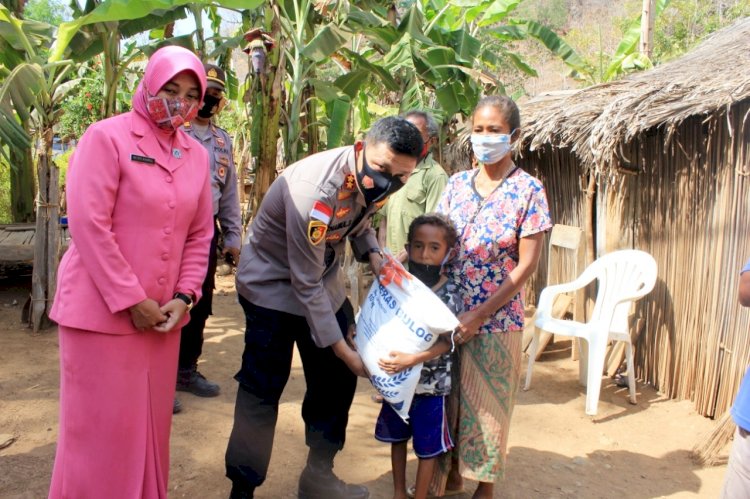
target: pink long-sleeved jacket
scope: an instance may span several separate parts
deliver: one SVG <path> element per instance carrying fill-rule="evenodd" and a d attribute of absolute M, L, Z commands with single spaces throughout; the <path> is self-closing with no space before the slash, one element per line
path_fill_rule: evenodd
<path fill-rule="evenodd" d="M 137 112 L 129 112 L 92 125 L 83 136 L 72 158 L 67 178 L 67 205 L 72 242 L 59 267 L 57 290 L 50 316 L 61 325 L 104 333 L 121 334 L 136 333 L 127 309 L 149 297 L 164 305 L 178 291 L 200 297 L 202 283 L 207 269 L 208 253 L 213 230 L 212 206 L 207 153 L 203 147 L 181 131 L 177 131 L 170 147 L 166 147 L 164 138 Z M 177 328 L 182 327 L 190 317 L 187 313 Z"/>

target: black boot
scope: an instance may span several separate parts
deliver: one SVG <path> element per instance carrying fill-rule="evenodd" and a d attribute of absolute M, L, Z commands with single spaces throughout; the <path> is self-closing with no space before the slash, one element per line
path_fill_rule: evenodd
<path fill-rule="evenodd" d="M 298 499 L 369 499 L 369 492 L 366 486 L 346 483 L 333 474 L 333 456 L 322 456 L 311 448 L 308 458 L 307 464 L 300 476 L 298 494 Z"/>
<path fill-rule="evenodd" d="M 179 368 L 178 373 L 176 387 L 177 391 L 185 391 L 201 397 L 214 397 L 218 396 L 220 392 L 220 388 L 218 384 L 208 381 L 201 373 L 197 371 L 197 365 L 187 369 Z"/>
<path fill-rule="evenodd" d="M 245 487 L 233 482 L 232 489 L 231 488 L 229 499 L 253 499 L 254 495 L 254 491 L 255 487 Z"/>

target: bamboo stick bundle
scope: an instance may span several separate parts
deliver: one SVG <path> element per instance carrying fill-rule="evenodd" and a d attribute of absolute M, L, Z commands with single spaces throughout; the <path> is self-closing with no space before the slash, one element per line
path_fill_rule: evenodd
<path fill-rule="evenodd" d="M 730 413 L 726 412 L 719 419 L 713 430 L 707 435 L 701 438 L 691 451 L 694 461 L 700 465 L 711 466 L 726 464 L 728 458 L 727 454 L 722 452 L 731 439 L 736 427 Z"/>

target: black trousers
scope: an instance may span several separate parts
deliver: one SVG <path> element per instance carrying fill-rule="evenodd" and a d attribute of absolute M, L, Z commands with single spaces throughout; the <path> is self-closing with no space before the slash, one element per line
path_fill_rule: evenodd
<path fill-rule="evenodd" d="M 209 254 L 207 274 L 202 286 L 202 297 L 190 312 L 190 322 L 182 327 L 178 365 L 178 369 L 190 369 L 195 366 L 202 353 L 204 338 L 203 333 L 207 319 L 212 313 L 212 301 L 215 284 L 215 276 L 217 265 L 217 249 L 220 232 L 215 220 L 214 224 L 215 230 L 211 244 Z"/>
<path fill-rule="evenodd" d="M 235 408 L 234 422 L 225 457 L 227 477 L 242 487 L 258 487 L 265 480 L 271 455 L 280 399 L 290 373 L 295 342 L 300 354 L 307 387 L 302 407 L 302 417 L 305 423 L 306 443 L 317 454 L 329 455 L 331 459 L 344 445 L 349 412 L 356 387 L 357 378 L 334 353 L 331 347 L 319 348 L 313 342 L 306 318 L 257 306 L 239 296 L 246 318 L 245 346 L 242 358 L 242 367 L 235 377 L 239 384 Z M 336 313 L 343 339 L 347 326 L 345 306 Z"/>

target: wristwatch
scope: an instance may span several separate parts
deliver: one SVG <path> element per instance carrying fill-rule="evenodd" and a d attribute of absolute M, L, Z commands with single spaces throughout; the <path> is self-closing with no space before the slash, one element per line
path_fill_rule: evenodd
<path fill-rule="evenodd" d="M 177 292 L 173 295 L 173 299 L 178 299 L 184 302 L 187 306 L 187 311 L 190 311 L 194 304 L 192 297 L 184 293 L 178 292 Z"/>
<path fill-rule="evenodd" d="M 384 258 L 384 255 L 381 249 L 377 247 L 372 247 L 374 248 L 371 248 L 367 251 L 368 255 L 372 253 L 377 253 L 382 258 Z"/>

